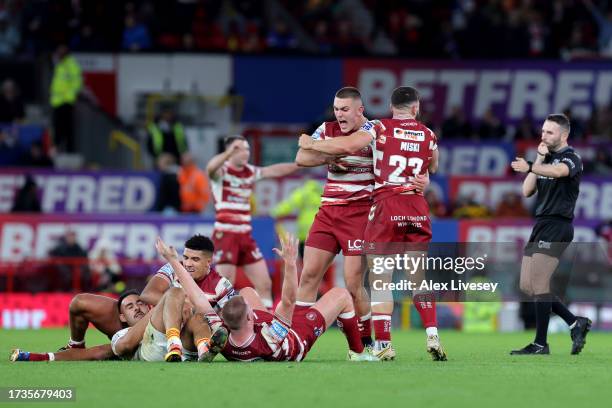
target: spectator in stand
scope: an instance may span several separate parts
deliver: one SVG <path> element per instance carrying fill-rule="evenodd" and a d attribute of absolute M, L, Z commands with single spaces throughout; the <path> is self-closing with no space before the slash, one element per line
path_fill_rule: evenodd
<path fill-rule="evenodd" d="M 82 80 L 81 67 L 74 57 L 70 53 L 70 51 L 66 45 L 60 45 L 56 50 L 54 57 L 55 65 L 50 90 L 50 103 L 53 110 L 53 119 L 54 137 L 56 145 L 66 152 L 71 153 L 75 151 L 73 114 L 74 116 L 74 105 L 82 86 Z"/>
<path fill-rule="evenodd" d="M 152 43 L 148 28 L 144 23 L 139 21 L 134 11 L 130 9 L 126 13 L 124 21 L 124 27 L 122 43 L 122 49 L 128 51 L 140 51 L 152 48 Z"/>
<path fill-rule="evenodd" d="M 434 218 L 441 218 L 447 216 L 447 210 L 445 205 L 433 189 L 427 189 L 425 193 L 425 198 L 429 206 L 430 210 L 430 215 Z"/>
<path fill-rule="evenodd" d="M 33 213 L 41 213 L 41 206 L 38 194 L 38 187 L 35 181 L 31 175 L 27 175 L 24 184 L 16 194 L 14 202 L 12 207 L 11 212 L 16 213 L 20 212 Z"/>
<path fill-rule="evenodd" d="M 514 140 L 533 140 L 539 137 L 539 133 L 535 128 L 532 119 L 528 116 L 524 116 L 521 120 L 515 131 L 514 136 Z"/>
<path fill-rule="evenodd" d="M 191 153 L 185 152 L 182 156 L 181 168 L 178 173 L 178 181 L 180 188 L 181 211 L 184 213 L 201 213 L 206 207 L 209 201 L 210 195 L 209 184 L 206 176 L 203 171 L 199 169 Z"/>
<path fill-rule="evenodd" d="M 574 141 L 581 140 L 585 137 L 585 126 L 584 122 L 573 115 L 571 110 L 568 106 L 563 112 L 570 120 L 570 131 L 569 138 Z"/>
<path fill-rule="evenodd" d="M 595 159 L 589 163 L 586 172 L 592 175 L 607 176 L 612 176 L 612 160 L 610 156 L 610 153 L 602 149 L 598 149 L 596 153 Z"/>
<path fill-rule="evenodd" d="M 112 246 L 110 242 L 104 239 L 100 239 L 89 254 L 89 266 L 92 276 L 92 285 L 95 291 L 109 291 L 117 293 L 121 293 L 125 289 L 125 285 L 121 280 L 122 269 L 118 262 L 115 253 L 111 250 Z"/>
<path fill-rule="evenodd" d="M 472 127 L 470 123 L 466 120 L 463 110 L 461 106 L 454 106 L 452 110 L 451 116 L 446 119 L 443 123 L 442 128 L 442 137 L 446 139 L 455 138 L 460 139 L 464 139 L 471 138 L 472 134 Z"/>
<path fill-rule="evenodd" d="M 502 199 L 498 205 L 495 212 L 495 217 L 514 218 L 529 218 L 530 214 L 523 204 L 522 199 L 520 194 L 515 192 L 508 192 L 503 195 Z"/>
<path fill-rule="evenodd" d="M 20 96 L 20 93 L 15 81 L 9 78 L 2 83 L 2 93 L 0 96 L 0 123 L 10 123 L 21 122 L 25 117 L 25 111 L 23 102 Z"/>
<path fill-rule="evenodd" d="M 612 57 L 612 10 L 609 8 L 605 16 L 593 3 L 591 0 L 583 0 L 584 4 L 591 13 L 597 24 L 599 29 L 598 45 L 601 56 Z"/>
<path fill-rule="evenodd" d="M 103 39 L 94 31 L 92 24 L 86 23 L 80 27 L 78 32 L 71 37 L 70 44 L 70 48 L 75 51 L 85 51 L 92 52 L 101 51 L 105 50 L 106 46 Z"/>
<path fill-rule="evenodd" d="M 461 219 L 471 219 L 486 218 L 490 217 L 490 213 L 489 209 L 485 206 L 475 201 L 473 197 L 469 196 L 461 196 L 457 201 L 455 210 L 453 212 L 453 217 Z"/>
<path fill-rule="evenodd" d="M 293 34 L 289 29 L 288 25 L 281 19 L 277 19 L 274 24 L 273 28 L 271 28 L 268 34 L 267 39 L 267 45 L 269 49 L 276 50 L 290 50 L 298 48 L 298 42 L 296 38 Z"/>
<path fill-rule="evenodd" d="M 15 18 L 11 19 L 6 10 L 2 10 L 0 13 L 0 56 L 6 57 L 8 56 L 12 56 L 19 45 L 20 41 L 20 33 L 15 23 L 16 19 Z"/>
<path fill-rule="evenodd" d="M 188 147 L 183 125 L 177 120 L 175 112 L 171 106 L 166 106 L 162 108 L 161 113 L 155 121 L 149 124 L 147 128 L 149 137 L 148 142 L 148 147 L 150 152 L 154 158 L 158 158 L 162 153 L 168 153 L 172 155 L 174 159 L 174 163 L 179 163 L 182 154 L 188 151 Z"/>
<path fill-rule="evenodd" d="M 502 141 L 506 133 L 505 126 L 501 123 L 500 119 L 496 116 L 490 107 L 485 113 L 479 126 L 477 133 L 479 140 L 489 140 Z"/>
<path fill-rule="evenodd" d="M 50 250 L 49 256 L 55 258 L 68 258 L 70 262 L 57 264 L 58 275 L 58 279 L 56 283 L 56 290 L 63 291 L 69 290 L 72 286 L 72 275 L 75 268 L 78 268 L 82 259 L 81 272 L 81 277 L 89 278 L 85 262 L 87 261 L 87 252 L 77 241 L 76 233 L 69 229 L 64 236 L 60 237 L 55 247 Z"/>
<path fill-rule="evenodd" d="M 155 206 L 155 211 L 162 212 L 169 214 L 177 213 L 181 211 L 180 188 L 178 181 L 178 167 L 174 158 L 174 156 L 168 153 L 163 153 L 158 157 L 156 165 L 160 173 L 160 185 L 159 189 L 158 200 Z"/>
<path fill-rule="evenodd" d="M 30 146 L 30 150 L 27 154 L 22 157 L 21 164 L 23 166 L 30 167 L 53 168 L 54 164 L 50 157 L 45 153 L 42 146 L 40 142 L 33 142 Z"/>

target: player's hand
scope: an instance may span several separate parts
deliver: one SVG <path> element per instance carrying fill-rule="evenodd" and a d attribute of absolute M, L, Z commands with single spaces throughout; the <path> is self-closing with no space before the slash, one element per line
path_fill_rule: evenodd
<path fill-rule="evenodd" d="M 429 185 L 430 183 L 429 177 L 429 173 L 428 172 L 424 174 L 425 175 L 421 174 L 417 175 L 412 178 L 411 183 L 412 184 L 416 187 L 416 191 L 421 193 L 424 192 Z"/>
<path fill-rule="evenodd" d="M 173 246 L 169 246 L 159 237 L 158 237 L 155 244 L 156 249 L 159 255 L 161 256 L 169 262 L 174 260 L 178 260 L 178 254 L 176 250 Z"/>
<path fill-rule="evenodd" d="M 286 233 L 279 236 L 281 244 L 281 249 L 275 248 L 273 250 L 279 257 L 283 258 L 285 263 L 296 263 L 298 250 L 298 239 L 294 235 L 289 233 Z"/>
<path fill-rule="evenodd" d="M 529 170 L 529 165 L 525 159 L 524 158 L 516 157 L 514 161 L 511 164 L 512 169 L 516 172 L 523 173 L 527 173 Z"/>
<path fill-rule="evenodd" d="M 306 134 L 302 134 L 299 139 L 298 143 L 299 147 L 303 149 L 308 150 L 312 149 L 312 146 L 314 142 L 311 136 Z"/>
<path fill-rule="evenodd" d="M 228 158 L 234 155 L 240 148 L 241 142 L 242 144 L 244 140 L 238 139 L 236 140 L 235 140 L 227 147 L 226 152 Z"/>
<path fill-rule="evenodd" d="M 542 156 L 544 156 L 549 153 L 549 149 L 547 145 L 543 142 L 542 142 L 538 145 L 537 152 L 538 154 Z"/>
<path fill-rule="evenodd" d="M 348 168 L 342 157 L 337 157 L 332 159 L 328 162 L 332 167 L 334 172 L 335 171 L 344 171 L 344 172 L 348 171 Z"/>

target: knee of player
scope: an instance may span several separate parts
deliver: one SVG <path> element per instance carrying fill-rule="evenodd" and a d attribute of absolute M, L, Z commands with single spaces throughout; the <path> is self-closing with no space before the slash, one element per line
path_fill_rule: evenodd
<path fill-rule="evenodd" d="M 346 304 L 352 304 L 353 300 L 351 294 L 347 289 L 343 288 L 336 288 L 338 287 L 331 289 L 330 291 L 335 299 Z"/>
<path fill-rule="evenodd" d="M 69 308 L 69 312 L 73 314 L 81 312 L 85 307 L 87 303 L 87 294 L 78 294 L 73 297 L 73 298 L 70 303 Z"/>
<path fill-rule="evenodd" d="M 525 282 L 520 282 L 519 286 L 521 291 L 526 294 L 528 295 L 532 295 L 533 293 L 533 289 L 532 291 L 531 285 Z"/>
<path fill-rule="evenodd" d="M 254 288 L 250 287 L 245 287 L 241 289 L 240 288 L 239 295 L 243 296 L 256 295 L 257 295 L 257 291 Z"/>
<path fill-rule="evenodd" d="M 185 294 L 182 288 L 175 287 L 171 287 L 166 291 L 165 296 L 170 298 L 179 299 L 183 299 L 185 298 Z"/>

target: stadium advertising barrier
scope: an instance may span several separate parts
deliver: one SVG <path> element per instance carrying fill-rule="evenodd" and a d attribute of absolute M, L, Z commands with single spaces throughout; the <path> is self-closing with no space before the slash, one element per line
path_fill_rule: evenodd
<path fill-rule="evenodd" d="M 469 120 L 480 119 L 488 109 L 492 109 L 504 123 L 516 123 L 526 116 L 542 121 L 550 112 L 559 112 L 569 107 L 577 117 L 587 118 L 591 116 L 594 106 L 608 106 L 612 100 L 612 67 L 607 63 L 576 63 L 517 61 L 465 62 L 435 62 L 388 59 L 344 59 L 344 85 L 358 86 L 363 96 L 366 109 L 372 117 L 388 116 L 389 112 L 389 98 L 394 88 L 401 85 L 412 85 L 420 90 L 424 110 L 430 114 L 435 122 L 439 122 L 449 115 L 454 107 L 460 106 Z"/>
<path fill-rule="evenodd" d="M 0 215 L 0 261 L 18 261 L 26 258 L 43 259 L 58 241 L 56 240 L 70 230 L 76 233 L 78 242 L 87 249 L 92 250 L 98 242 L 106 241 L 117 257 L 143 259 L 153 259 L 157 257 L 154 245 L 156 237 L 160 236 L 169 244 L 182 251 L 184 241 L 196 233 L 212 236 L 214 219 L 194 216 L 182 216 L 166 217 L 159 215 L 135 215 L 123 214 L 119 215 Z M 272 219 L 265 217 L 253 218 L 253 235 L 266 259 L 272 259 L 274 255 L 272 249 L 275 244 L 274 224 Z"/>
<path fill-rule="evenodd" d="M 69 213 L 142 213 L 152 210 L 156 202 L 159 183 L 159 172 L 119 172 L 103 171 L 89 172 L 81 171 L 77 172 L 67 171 L 29 169 L 25 172 L 21 169 L 3 169 L 0 173 L 0 212 L 6 212 L 10 211 L 15 195 L 24 182 L 26 173 L 32 175 L 37 183 L 39 189 L 42 211 L 48 213 L 64 212 Z"/>
<path fill-rule="evenodd" d="M 521 194 L 523 178 L 517 177 L 498 178 L 478 177 L 450 177 L 449 182 L 449 198 L 451 203 L 463 196 L 473 197 L 475 201 L 486 205 L 494 210 L 507 192 L 515 192 Z M 603 177 L 583 177 L 580 186 L 580 193 L 576 204 L 575 215 L 578 219 L 593 220 L 601 220 L 612 219 L 612 179 Z M 523 199 L 528 207 L 534 203 L 535 198 Z"/>
<path fill-rule="evenodd" d="M 69 324 L 69 305 L 73 295 L 61 293 L 41 293 L 37 294 L 21 293 L 13 294 L 0 294 L 0 326 L 4 329 L 35 329 L 53 327 L 67 327 Z"/>

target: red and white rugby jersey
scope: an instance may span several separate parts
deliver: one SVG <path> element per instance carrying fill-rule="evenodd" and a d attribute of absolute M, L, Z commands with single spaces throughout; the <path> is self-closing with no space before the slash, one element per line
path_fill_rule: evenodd
<path fill-rule="evenodd" d="M 244 344 L 238 345 L 233 342 L 231 336 L 221 353 L 228 360 L 248 362 L 261 360 L 268 361 L 301 361 L 305 355 L 305 351 L 304 346 L 299 336 L 285 323 L 279 318 L 268 312 L 260 310 L 253 310 L 255 319 L 253 335 Z"/>
<path fill-rule="evenodd" d="M 324 190 L 321 201 L 322 205 L 343 205 L 352 204 L 361 205 L 365 204 L 369 205 L 371 200 L 371 195 L 374 185 L 374 180 L 372 156 L 372 150 L 369 145 L 359 151 L 340 159 L 342 165 L 348 169 L 346 171 L 333 164 L 328 165 L 327 181 Z M 346 136 L 351 133 L 343 133 L 337 121 L 322 123 L 311 136 L 315 140 L 323 140 Z"/>
<path fill-rule="evenodd" d="M 208 274 L 201 280 L 196 282 L 206 296 L 208 301 L 216 311 L 220 310 L 230 299 L 238 294 L 229 280 L 218 274 L 212 267 Z M 156 276 L 160 276 L 169 282 L 170 286 L 181 287 L 177 277 L 173 269 L 169 263 L 164 265 L 157 271 Z"/>
<path fill-rule="evenodd" d="M 214 230 L 243 233 L 251 231 L 251 211 L 250 198 L 252 194 L 254 183 L 262 178 L 261 173 L 261 168 L 253 165 L 247 164 L 242 170 L 238 170 L 232 167 L 226 162 L 220 169 L 221 175 L 216 179 L 211 180 L 211 184 L 216 212 L 216 220 L 214 226 Z"/>
<path fill-rule="evenodd" d="M 437 139 L 433 131 L 415 119 L 384 119 L 365 122 L 361 129 L 371 134 L 374 159 L 374 166 L 375 182 L 373 198 L 376 203 L 386 197 L 415 189 L 411 182 L 412 177 L 427 173 L 434 152 L 437 148 Z"/>

